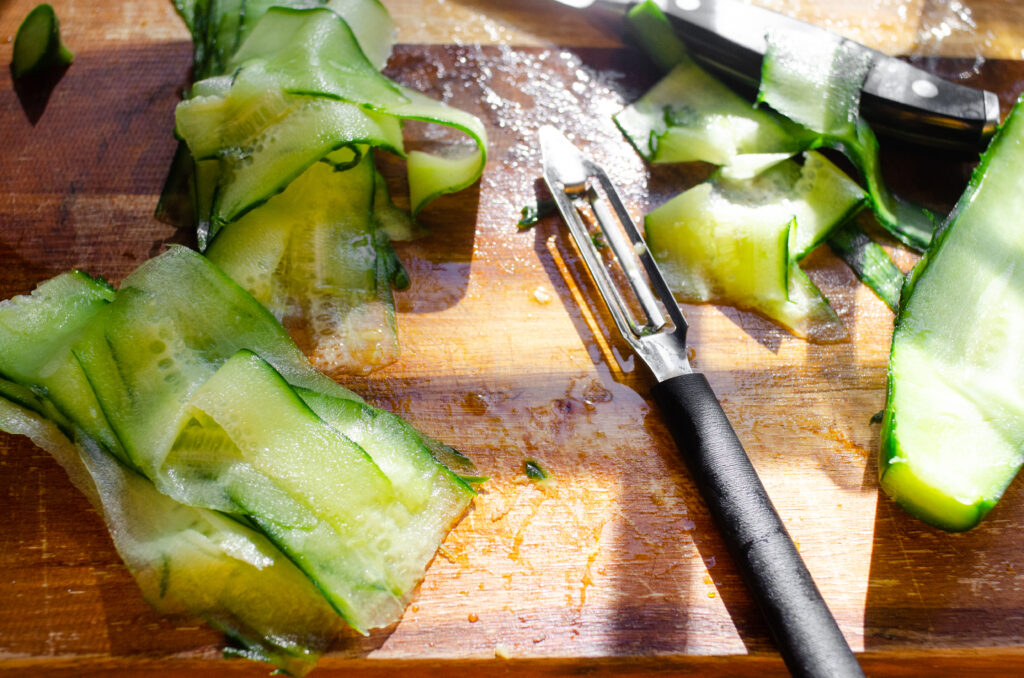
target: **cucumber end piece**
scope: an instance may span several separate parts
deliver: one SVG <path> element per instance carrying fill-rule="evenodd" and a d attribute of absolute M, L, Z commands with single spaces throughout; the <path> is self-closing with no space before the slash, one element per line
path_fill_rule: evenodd
<path fill-rule="evenodd" d="M 74 55 L 63 43 L 60 36 L 59 22 L 53 9 L 49 4 L 40 4 L 30 11 L 19 27 L 15 38 L 10 71 L 15 79 L 25 78 L 53 68 L 65 67 L 73 63 Z"/>

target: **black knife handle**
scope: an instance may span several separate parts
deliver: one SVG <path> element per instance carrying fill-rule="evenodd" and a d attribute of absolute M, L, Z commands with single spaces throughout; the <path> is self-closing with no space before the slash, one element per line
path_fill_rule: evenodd
<path fill-rule="evenodd" d="M 780 519 L 741 444 L 704 375 L 692 373 L 671 378 L 656 385 L 652 391 L 656 401 L 743 579 L 764 616 L 787 667 L 794 676 L 842 678 L 864 675 L 858 663 Z"/>

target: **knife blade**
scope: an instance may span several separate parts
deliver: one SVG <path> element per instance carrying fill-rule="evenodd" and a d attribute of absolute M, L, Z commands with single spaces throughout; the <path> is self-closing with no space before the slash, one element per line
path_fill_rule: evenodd
<path fill-rule="evenodd" d="M 686 356 L 686 321 L 659 269 L 606 173 L 553 127 L 545 126 L 540 131 L 544 180 L 620 333 L 648 366 L 655 378 L 653 396 L 742 578 L 762 614 L 791 674 L 819 678 L 862 678 L 864 674 L 788 534 L 741 443 L 704 375 L 693 370 Z M 595 223 L 629 284 L 618 290 L 583 218 Z M 655 296 L 661 301 L 665 313 L 656 305 Z M 645 317 L 636 318 L 636 305 Z"/>
<path fill-rule="evenodd" d="M 860 112 L 877 133 L 921 146 L 974 153 L 984 148 L 1000 121 L 999 99 L 994 93 L 948 81 L 897 58 L 844 38 L 847 47 L 867 53 L 871 63 L 861 94 Z M 787 32 L 802 36 L 829 31 L 770 10 L 732 0 L 656 0 L 695 60 L 728 83 L 747 94 L 756 93 L 760 78 L 762 60 L 767 50 L 767 34 L 775 32 Z M 623 16 L 639 2 L 635 0 L 556 0 L 562 4 L 578 9 L 599 6 Z"/>

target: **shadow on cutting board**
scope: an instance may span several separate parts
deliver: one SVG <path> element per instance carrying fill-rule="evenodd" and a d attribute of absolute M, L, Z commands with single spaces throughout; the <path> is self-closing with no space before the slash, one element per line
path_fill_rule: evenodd
<path fill-rule="evenodd" d="M 1019 584 L 1024 565 L 1020 545 L 1024 532 L 1024 483 L 1017 477 L 997 506 L 977 527 L 965 533 L 953 534 L 934 528 L 914 518 L 881 492 L 878 500 L 864 622 L 865 651 L 928 648 L 977 651 L 984 648 L 1013 650 L 1019 647 L 1024 615 L 1024 593 Z M 877 463 L 870 464 L 869 473 L 877 475 Z"/>
<path fill-rule="evenodd" d="M 54 68 L 50 68 L 36 74 L 16 79 L 11 71 L 13 86 L 23 110 L 29 122 L 34 126 L 43 114 L 54 90 L 68 69 L 69 64 Z"/>

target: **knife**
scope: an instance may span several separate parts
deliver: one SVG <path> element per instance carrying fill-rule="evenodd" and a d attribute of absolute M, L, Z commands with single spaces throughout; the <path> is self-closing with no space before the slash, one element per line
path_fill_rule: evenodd
<path fill-rule="evenodd" d="M 646 245 L 604 170 L 582 154 L 556 129 L 547 125 L 540 130 L 544 180 L 620 333 L 648 366 L 656 379 L 653 396 L 747 588 L 763 615 L 787 667 L 793 675 L 820 678 L 863 677 L 863 673 L 772 504 L 749 459 L 704 374 L 693 371 L 686 356 L 687 323 Z M 616 285 L 593 239 L 599 232 L 629 285 Z"/>
<path fill-rule="evenodd" d="M 868 53 L 871 63 L 861 94 L 861 114 L 878 133 L 923 146 L 976 153 L 984 148 L 1000 121 L 999 100 L 993 92 L 973 88 L 947 81 L 904 61 L 843 38 L 845 46 Z M 759 7 L 732 0 L 656 0 L 693 57 L 707 69 L 738 89 L 756 93 L 760 81 L 761 63 L 767 49 L 766 35 L 775 31 L 808 35 L 827 31 L 814 25 Z M 581 9 L 592 6 L 600 6 L 623 16 L 639 2 L 635 0 L 556 0 L 562 4 Z"/>

